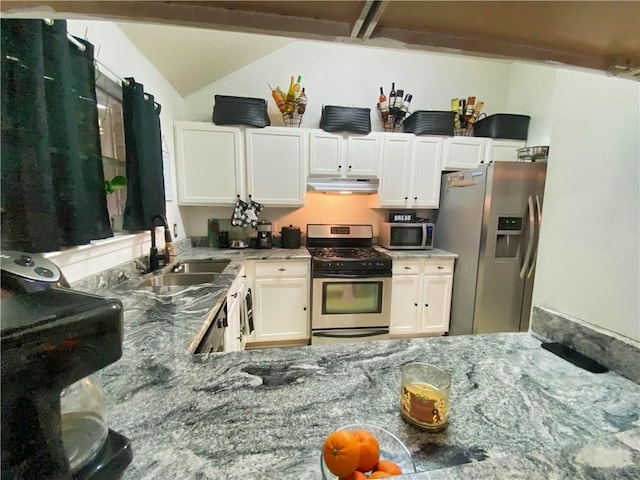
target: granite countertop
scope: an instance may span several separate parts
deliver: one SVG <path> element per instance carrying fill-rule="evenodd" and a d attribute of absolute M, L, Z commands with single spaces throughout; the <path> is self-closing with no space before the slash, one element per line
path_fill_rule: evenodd
<path fill-rule="evenodd" d="M 458 254 L 436 248 L 425 250 L 390 250 L 377 245 L 376 249 L 390 256 L 391 258 L 400 260 L 405 259 L 419 259 L 423 258 L 436 259 L 453 259 L 458 258 Z"/>
<path fill-rule="evenodd" d="M 215 284 L 179 289 L 133 289 L 140 279 L 132 278 L 109 292 L 125 304 L 123 358 L 97 373 L 104 390 L 110 427 L 126 435 L 132 442 L 134 458 L 123 479 L 189 478 L 210 479 L 319 479 L 319 454 L 323 439 L 333 430 L 349 423 L 368 423 L 384 427 L 403 440 L 412 453 L 419 472 L 406 477 L 413 479 L 493 478 L 640 478 L 640 386 L 614 373 L 594 374 L 584 371 L 540 348 L 540 341 L 528 333 L 463 336 L 270 349 L 193 356 L 186 353 L 189 342 L 201 326 L 205 315 L 223 296 L 245 259 L 310 258 L 305 250 L 226 250 L 195 248 L 182 252 L 180 259 L 228 258 L 232 260 Z M 430 434 L 414 429 L 401 419 L 398 408 L 401 366 L 412 361 L 430 362 L 452 373 L 450 426 L 441 434 Z"/>

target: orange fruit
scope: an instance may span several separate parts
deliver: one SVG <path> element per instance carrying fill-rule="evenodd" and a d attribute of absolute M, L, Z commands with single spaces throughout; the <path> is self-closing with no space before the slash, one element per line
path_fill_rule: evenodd
<path fill-rule="evenodd" d="M 375 471 L 367 478 L 371 479 L 380 478 L 386 478 L 394 476 L 394 475 L 391 474 L 386 472 L 380 471 Z"/>
<path fill-rule="evenodd" d="M 365 474 L 357 470 L 347 477 L 342 478 L 339 480 L 367 480 L 367 478 Z"/>
<path fill-rule="evenodd" d="M 380 460 L 373 470 L 378 471 L 389 473 L 392 475 L 402 475 L 402 472 L 399 466 L 395 463 L 389 460 Z"/>
<path fill-rule="evenodd" d="M 337 430 L 330 434 L 325 440 L 322 451 L 325 463 L 330 472 L 341 478 L 347 477 L 353 473 L 357 468 L 360 455 L 360 446 L 358 441 L 351 431 L 344 430 Z"/>
<path fill-rule="evenodd" d="M 353 432 L 360 445 L 360 455 L 357 470 L 363 472 L 367 472 L 372 470 L 374 466 L 378 463 L 380 455 L 379 443 L 373 434 L 365 430 L 357 430 Z"/>

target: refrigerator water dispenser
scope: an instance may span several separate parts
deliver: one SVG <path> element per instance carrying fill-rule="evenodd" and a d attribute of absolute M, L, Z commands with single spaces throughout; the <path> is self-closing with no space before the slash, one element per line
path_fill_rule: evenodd
<path fill-rule="evenodd" d="M 520 250 L 522 237 L 522 217 L 514 217 L 498 216 L 498 226 L 496 234 L 495 258 L 517 258 Z"/>

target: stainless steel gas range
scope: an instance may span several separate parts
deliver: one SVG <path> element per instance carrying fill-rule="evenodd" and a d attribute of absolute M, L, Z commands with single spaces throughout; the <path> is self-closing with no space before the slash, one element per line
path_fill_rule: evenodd
<path fill-rule="evenodd" d="M 373 248 L 373 227 L 369 225 L 344 225 L 308 224 L 306 246 L 312 257 L 311 267 L 312 287 L 311 315 L 312 319 L 312 344 L 385 339 L 389 334 L 392 264 L 391 257 Z"/>

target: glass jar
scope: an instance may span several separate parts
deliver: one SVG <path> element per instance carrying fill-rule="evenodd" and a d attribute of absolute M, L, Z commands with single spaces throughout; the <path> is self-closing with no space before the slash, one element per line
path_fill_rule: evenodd
<path fill-rule="evenodd" d="M 61 415 L 62 439 L 71 470 L 75 472 L 90 462 L 103 445 L 108 435 L 108 430 L 106 422 L 103 391 L 98 384 L 92 377 L 88 376 L 66 387 L 61 394 Z"/>
<path fill-rule="evenodd" d="M 443 431 L 448 426 L 449 408 L 449 399 L 451 380 L 450 374 L 434 366 L 423 363 L 411 363 L 404 366 L 402 370 L 402 380 L 400 402 L 400 409 L 402 417 L 411 424 L 421 429 L 433 432 Z"/>

